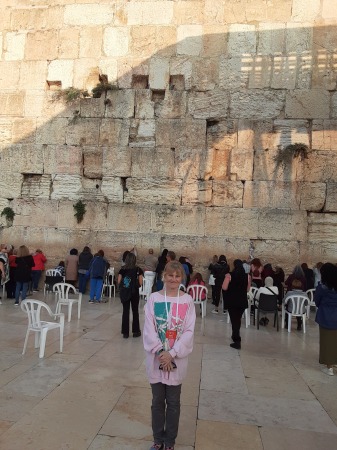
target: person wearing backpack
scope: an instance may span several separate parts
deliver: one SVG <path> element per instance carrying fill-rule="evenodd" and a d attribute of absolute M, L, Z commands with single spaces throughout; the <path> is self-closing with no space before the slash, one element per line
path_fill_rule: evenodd
<path fill-rule="evenodd" d="M 133 337 L 140 337 L 141 335 L 139 319 L 139 289 L 142 285 L 143 281 L 143 270 L 136 265 L 136 256 L 132 253 L 128 253 L 125 259 L 125 265 L 120 270 L 118 276 L 118 282 L 120 293 L 120 298 L 123 306 L 122 321 L 122 327 L 121 332 L 124 338 L 129 338 L 129 332 L 130 304 L 131 306 L 133 319 L 132 320 L 132 329 Z"/>
<path fill-rule="evenodd" d="M 99 250 L 92 260 L 88 271 L 90 278 L 90 298 L 89 303 L 93 304 L 94 303 L 100 303 L 104 278 L 108 267 L 108 263 L 104 257 L 104 250 Z"/>

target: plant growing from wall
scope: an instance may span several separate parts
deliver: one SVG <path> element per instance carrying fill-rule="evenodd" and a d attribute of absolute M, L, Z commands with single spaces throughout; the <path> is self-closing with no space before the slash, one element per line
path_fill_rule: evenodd
<path fill-rule="evenodd" d="M 53 95 L 53 100 L 56 101 L 63 101 L 67 104 L 71 104 L 78 100 L 78 99 L 87 97 L 89 95 L 87 90 L 78 89 L 73 87 L 68 87 L 70 88 L 63 89 L 56 91 Z"/>
<path fill-rule="evenodd" d="M 281 165 L 285 166 L 290 165 L 292 160 L 297 158 L 299 161 L 303 161 L 304 159 L 308 159 L 309 155 L 309 148 L 307 144 L 301 143 L 293 143 L 295 144 L 290 144 L 285 147 L 279 146 L 278 148 L 278 152 L 275 158 L 277 165 Z"/>
<path fill-rule="evenodd" d="M 78 200 L 76 204 L 73 205 L 75 212 L 74 216 L 76 217 L 77 223 L 81 223 L 83 219 L 86 212 L 85 204 L 80 200 Z"/>
<path fill-rule="evenodd" d="M 14 219 L 15 215 L 15 214 L 14 210 L 10 207 L 6 207 L 2 210 L 1 215 L 3 218 L 4 216 L 7 222 L 7 225 L 11 225 Z"/>

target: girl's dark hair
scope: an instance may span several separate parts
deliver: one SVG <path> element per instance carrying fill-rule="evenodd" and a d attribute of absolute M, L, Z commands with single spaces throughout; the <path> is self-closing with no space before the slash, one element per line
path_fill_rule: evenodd
<path fill-rule="evenodd" d="M 251 264 L 257 267 L 260 267 L 262 264 L 260 259 L 258 258 L 254 258 L 251 262 Z"/>
<path fill-rule="evenodd" d="M 300 265 L 296 265 L 293 270 L 293 275 L 296 277 L 294 278 L 302 279 L 300 278 L 305 278 L 305 275 L 303 270 L 301 266 Z"/>
<path fill-rule="evenodd" d="M 164 249 L 162 252 L 161 256 L 166 257 L 168 252 L 168 249 Z"/>
<path fill-rule="evenodd" d="M 104 256 L 104 251 L 103 250 L 99 250 L 97 253 L 97 255 L 103 258 Z"/>
<path fill-rule="evenodd" d="M 246 277 L 247 276 L 245 271 L 243 267 L 243 263 L 242 260 L 238 259 L 237 259 L 233 261 L 234 268 L 231 274 L 232 279 L 234 279 L 237 281 L 243 281 Z"/>
<path fill-rule="evenodd" d="M 64 261 L 60 261 L 58 265 L 58 266 L 65 267 L 65 262 Z"/>
<path fill-rule="evenodd" d="M 182 256 L 179 258 L 179 262 L 182 264 L 185 264 L 186 262 L 186 258 Z"/>
<path fill-rule="evenodd" d="M 123 253 L 122 260 L 125 264 L 126 260 L 127 255 L 131 252 L 127 250 Z"/>
<path fill-rule="evenodd" d="M 133 253 L 129 252 L 126 257 L 125 259 L 125 263 L 124 268 L 127 269 L 131 269 L 136 267 L 136 257 Z"/>
<path fill-rule="evenodd" d="M 201 273 L 198 272 L 194 274 L 191 279 L 191 282 L 197 281 L 200 285 L 201 280 L 202 282 L 203 280 Z"/>
<path fill-rule="evenodd" d="M 337 266 L 331 263 L 324 263 L 320 270 L 321 274 L 321 283 L 328 287 L 328 289 L 337 291 Z"/>
<path fill-rule="evenodd" d="M 83 249 L 83 253 L 90 253 L 91 250 L 90 249 L 88 246 L 85 246 Z"/>
<path fill-rule="evenodd" d="M 220 255 L 218 262 L 221 264 L 222 263 L 227 263 L 227 260 L 225 255 Z"/>
<path fill-rule="evenodd" d="M 70 250 L 70 255 L 77 255 L 78 254 L 78 250 L 75 248 L 74 248 Z"/>

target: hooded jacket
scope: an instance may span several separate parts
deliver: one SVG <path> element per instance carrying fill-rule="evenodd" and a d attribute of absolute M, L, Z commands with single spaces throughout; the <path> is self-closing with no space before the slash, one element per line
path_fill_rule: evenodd
<path fill-rule="evenodd" d="M 323 284 L 319 284 L 316 289 L 314 296 L 314 300 L 317 307 L 317 311 L 315 320 L 320 326 L 324 328 L 337 330 L 337 293 L 335 290 L 331 290 Z"/>

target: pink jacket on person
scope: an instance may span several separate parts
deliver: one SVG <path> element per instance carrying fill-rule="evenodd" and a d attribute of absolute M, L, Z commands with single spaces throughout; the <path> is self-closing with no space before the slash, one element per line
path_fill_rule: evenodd
<path fill-rule="evenodd" d="M 45 268 L 44 264 L 47 260 L 44 254 L 42 253 L 37 253 L 33 254 L 34 264 L 35 262 L 34 268 L 33 266 L 32 270 L 39 270 L 43 271 Z"/>
<path fill-rule="evenodd" d="M 164 295 L 158 292 L 152 293 L 145 307 L 145 321 L 143 333 L 143 341 L 146 354 L 146 369 L 149 382 L 152 384 L 160 382 L 169 385 L 180 385 L 186 376 L 188 363 L 188 355 L 193 351 L 194 329 L 196 317 L 195 308 L 192 297 L 189 295 L 180 291 L 180 297 L 167 297 L 166 300 L 167 307 L 166 309 Z M 159 369 L 160 363 L 156 352 L 163 348 L 165 344 L 166 329 L 173 329 L 177 330 L 177 339 L 166 341 L 169 347 L 169 351 L 177 367 L 170 372 L 163 371 Z"/>

